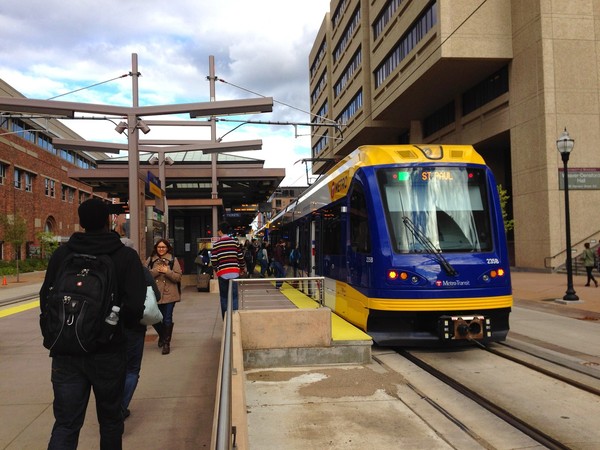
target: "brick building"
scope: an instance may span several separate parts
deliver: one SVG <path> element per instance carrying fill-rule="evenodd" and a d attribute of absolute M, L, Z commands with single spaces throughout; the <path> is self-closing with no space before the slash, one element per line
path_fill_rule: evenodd
<path fill-rule="evenodd" d="M 34 117 L 29 115 L 1 114 L 0 119 L 0 214 L 12 221 L 16 214 L 25 220 L 27 228 L 25 241 L 19 251 L 20 260 L 39 253 L 40 244 L 36 235 L 43 231 L 50 231 L 61 241 L 67 240 L 72 233 L 79 230 L 77 210 L 80 203 L 94 195 L 105 198 L 105 194 L 94 194 L 92 187 L 67 177 L 68 169 L 79 168 L 93 168 L 97 159 L 106 157 L 105 153 L 77 152 L 54 149 L 51 142 L 52 137 L 75 139 L 82 138 L 56 119 Z M 4 230 L 0 228 L 0 260 L 15 260 L 14 248 L 4 238 Z M 0 96 L 24 97 L 1 80 L 0 79 Z"/>

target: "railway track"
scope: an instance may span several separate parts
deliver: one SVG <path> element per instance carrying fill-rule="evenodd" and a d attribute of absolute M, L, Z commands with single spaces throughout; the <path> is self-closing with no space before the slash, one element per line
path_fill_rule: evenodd
<path fill-rule="evenodd" d="M 0 307 L 8 306 L 26 301 L 37 299 L 39 298 L 39 294 L 35 293 L 36 294 L 27 294 L 16 297 L 14 297 L 7 299 L 0 299 Z"/>
<path fill-rule="evenodd" d="M 478 405 L 502 421 L 545 448 L 558 449 L 597 448 L 600 442 L 600 433 L 594 423 L 600 412 L 600 382 L 598 378 L 562 366 L 559 361 L 550 361 L 513 349 L 495 343 L 492 347 L 457 349 L 441 352 L 437 351 L 396 349 L 396 357 L 401 357 L 472 402 Z M 451 420 L 460 426 L 462 430 L 487 448 L 494 448 L 485 432 L 478 431 L 476 423 L 465 421 L 464 409 L 443 406 L 443 401 L 439 408 Z M 425 383 L 422 376 L 412 381 L 408 379 L 409 386 L 413 384 L 423 398 L 437 398 L 431 383 Z M 388 355 L 374 358 L 389 367 L 392 356 Z M 405 364 L 395 361 L 391 364 Z"/>
<path fill-rule="evenodd" d="M 462 383 L 448 376 L 424 361 L 413 355 L 407 351 L 398 349 L 398 353 L 409 360 L 416 365 L 476 403 L 492 413 L 513 427 L 517 429 L 537 442 L 550 449 L 557 450 L 563 450 L 570 448 L 564 445 L 533 425 L 522 420 L 504 408 L 497 405 L 492 401 L 479 394 Z"/>

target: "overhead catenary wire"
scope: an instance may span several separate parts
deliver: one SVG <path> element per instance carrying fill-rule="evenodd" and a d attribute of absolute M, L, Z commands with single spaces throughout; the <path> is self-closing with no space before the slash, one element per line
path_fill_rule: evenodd
<path fill-rule="evenodd" d="M 91 85 L 79 88 L 71 91 L 48 98 L 47 100 L 51 100 L 74 93 L 104 84 L 108 83 L 112 81 L 126 77 L 131 75 L 131 71 L 130 73 L 124 74 L 101 82 L 95 83 Z"/>

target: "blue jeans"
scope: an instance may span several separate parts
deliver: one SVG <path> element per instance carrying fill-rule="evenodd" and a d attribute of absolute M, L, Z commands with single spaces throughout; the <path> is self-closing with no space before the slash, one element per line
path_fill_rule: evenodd
<path fill-rule="evenodd" d="M 224 317 L 227 307 L 229 288 L 230 280 L 220 277 L 218 278 L 219 286 L 219 291 L 222 314 L 222 317 Z M 232 300 L 232 307 L 234 311 L 238 309 L 238 283 L 233 283 Z"/>
<path fill-rule="evenodd" d="M 126 364 L 126 374 L 124 392 L 122 403 L 123 410 L 127 409 L 129 405 L 138 383 L 144 348 L 144 343 L 146 330 L 133 330 L 125 329 L 125 334 L 127 338 L 127 350 L 126 355 L 127 359 Z"/>
<path fill-rule="evenodd" d="M 271 262 L 275 272 L 275 277 L 277 278 L 281 278 L 285 277 L 285 271 L 282 264 L 278 261 L 273 260 L 275 261 Z M 275 284 L 277 288 L 281 287 L 282 283 L 283 282 L 276 282 L 276 284 Z"/>
<path fill-rule="evenodd" d="M 125 348 L 124 346 L 115 353 L 100 353 L 81 356 L 53 356 L 51 378 L 54 394 L 53 408 L 55 420 L 48 448 L 49 450 L 77 449 L 79 434 L 84 421 L 91 391 L 93 387 L 96 403 L 96 409 L 99 425 L 101 450 L 122 450 L 122 436 L 124 428 L 124 421 L 121 407 L 126 371 Z"/>
<path fill-rule="evenodd" d="M 162 304 L 158 304 L 158 306 L 163 316 L 162 325 L 171 325 L 173 322 L 173 313 L 175 305 L 175 301 L 170 303 Z M 160 325 L 160 322 L 159 324 L 156 325 Z"/>

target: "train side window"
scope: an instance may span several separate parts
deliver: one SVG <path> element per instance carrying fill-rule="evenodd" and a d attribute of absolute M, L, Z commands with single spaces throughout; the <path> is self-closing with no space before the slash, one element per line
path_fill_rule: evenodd
<path fill-rule="evenodd" d="M 337 208 L 323 211 L 323 251 L 324 255 L 337 255 L 341 254 L 341 242 L 340 238 L 341 234 L 340 209 L 338 206 Z"/>
<path fill-rule="evenodd" d="M 366 200 L 362 186 L 359 184 L 355 184 L 350 198 L 350 218 L 350 240 L 353 251 L 360 253 L 371 253 L 371 242 L 368 221 Z"/>

